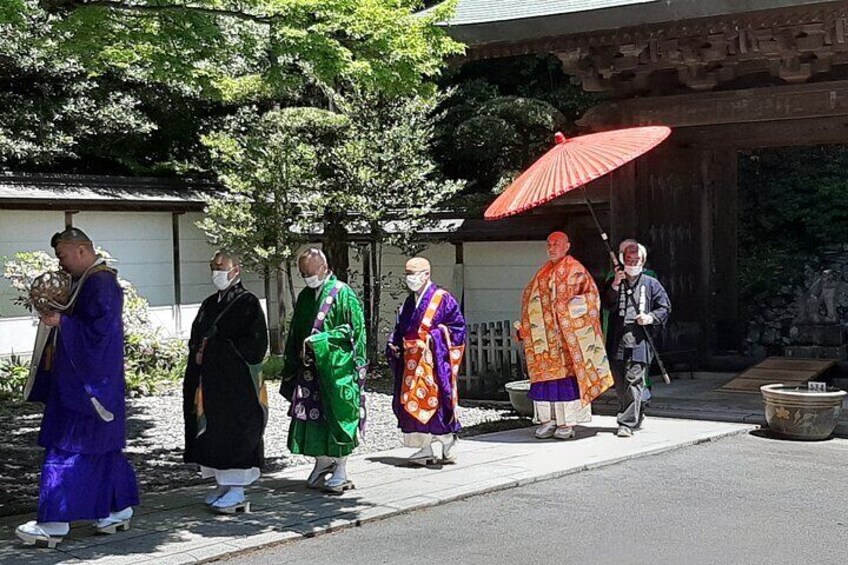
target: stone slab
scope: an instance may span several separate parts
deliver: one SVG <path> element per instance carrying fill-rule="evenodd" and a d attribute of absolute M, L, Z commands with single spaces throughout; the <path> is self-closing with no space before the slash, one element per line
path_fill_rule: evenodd
<path fill-rule="evenodd" d="M 813 359 L 830 359 L 840 361 L 848 360 L 848 346 L 844 345 L 838 346 L 819 346 L 815 345 L 811 346 L 792 345 L 784 347 L 784 355 L 790 358 Z"/>
<path fill-rule="evenodd" d="M 94 539 L 82 527 L 56 551 L 23 548 L 13 537 L 13 527 L 0 529 L 0 560 L 10 556 L 32 564 L 76 562 L 116 565 L 143 563 L 183 564 L 211 560 L 236 553 L 313 536 L 476 495 L 540 481 L 748 431 L 757 426 L 721 423 L 649 418 L 644 429 L 629 439 L 616 438 L 614 417 L 596 416 L 591 425 L 581 427 L 580 439 L 569 441 L 538 441 L 533 436 L 533 428 L 525 428 L 470 438 L 462 441 L 459 462 L 436 470 L 406 467 L 403 461 L 413 450 L 403 448 L 349 459 L 348 472 L 358 487 L 335 498 L 304 489 L 304 470 L 297 468 L 266 476 L 247 492 L 255 506 L 252 513 L 235 516 L 219 516 L 211 513 L 202 503 L 206 487 L 180 489 L 178 497 L 159 494 L 142 497 L 142 509 L 131 536 L 122 534 Z M 18 516 L 18 522 L 27 521 L 32 516 Z"/>
<path fill-rule="evenodd" d="M 762 385 L 778 383 L 800 385 L 816 378 L 833 366 L 834 361 L 805 358 L 806 359 L 796 359 L 784 357 L 771 357 L 742 373 L 720 387 L 718 391 L 759 394 L 759 390 Z"/>

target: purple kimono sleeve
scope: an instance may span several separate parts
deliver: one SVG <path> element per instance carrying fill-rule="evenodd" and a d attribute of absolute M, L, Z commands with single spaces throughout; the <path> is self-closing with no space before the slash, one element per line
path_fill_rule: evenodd
<path fill-rule="evenodd" d="M 122 318 L 123 293 L 115 277 L 110 273 L 98 273 L 87 280 L 75 304 L 73 313 L 62 315 L 58 335 L 58 346 L 54 369 L 55 383 L 59 386 L 61 403 L 70 409 L 92 415 L 97 415 L 90 399 L 95 398 L 108 410 L 113 413 L 122 405 L 124 392 L 123 341 Z"/>

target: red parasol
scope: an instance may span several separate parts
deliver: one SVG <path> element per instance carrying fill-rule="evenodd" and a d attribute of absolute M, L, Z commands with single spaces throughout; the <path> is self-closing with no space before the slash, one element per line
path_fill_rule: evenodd
<path fill-rule="evenodd" d="M 548 202 L 572 190 L 580 187 L 618 168 L 650 150 L 666 139 L 671 132 L 670 128 L 663 126 L 650 126 L 603 132 L 567 139 L 559 132 L 555 137 L 557 144 L 515 180 L 486 210 L 484 219 L 493 220 L 517 214 Z"/>

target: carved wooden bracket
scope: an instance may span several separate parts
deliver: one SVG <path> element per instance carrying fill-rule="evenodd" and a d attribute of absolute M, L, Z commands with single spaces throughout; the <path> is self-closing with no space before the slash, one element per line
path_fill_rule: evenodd
<path fill-rule="evenodd" d="M 554 53 L 562 62 L 564 72 L 590 92 L 604 93 L 611 97 L 627 97 L 635 94 L 679 91 L 684 87 L 697 91 L 710 90 L 727 83 L 748 84 L 753 81 L 797 84 L 830 72 L 834 66 L 848 65 L 848 2 L 833 3 L 730 16 L 684 21 L 548 39 L 518 44 L 493 44 L 472 49 L 469 58 L 485 58 L 544 52 Z M 663 88 L 651 89 L 660 83 Z"/>

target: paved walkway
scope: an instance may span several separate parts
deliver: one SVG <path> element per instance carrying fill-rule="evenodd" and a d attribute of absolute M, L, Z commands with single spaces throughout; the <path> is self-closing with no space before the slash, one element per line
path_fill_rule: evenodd
<path fill-rule="evenodd" d="M 766 426 L 761 393 L 739 393 L 718 391 L 718 388 L 735 377 L 738 373 L 717 373 L 695 372 L 690 379 L 688 373 L 677 373 L 671 385 L 664 384 L 660 377 L 654 377 L 653 398 L 646 412 L 647 416 L 744 423 Z M 592 404 L 596 413 L 611 415 L 617 413 L 618 405 L 614 390 L 603 395 Z M 848 438 L 848 408 L 844 408 L 840 421 L 835 431 L 837 437 Z"/>
<path fill-rule="evenodd" d="M 530 428 L 473 437 L 460 442 L 459 463 L 438 469 L 408 468 L 404 459 L 412 450 L 402 448 L 350 459 L 347 469 L 358 488 L 336 498 L 305 489 L 304 480 L 309 469 L 302 467 L 267 476 L 248 491 L 253 509 L 248 515 L 220 516 L 211 514 L 202 503 L 207 488 L 193 487 L 143 497 L 131 531 L 110 536 L 94 536 L 87 525 L 77 525 L 57 550 L 25 548 L 14 539 L 14 527 L 33 516 L 8 517 L 0 521 L 0 562 L 31 564 L 85 561 L 113 565 L 136 563 L 177 564 L 209 560 L 248 549 L 289 541 L 483 493 L 519 486 L 749 431 L 756 426 L 713 422 L 648 418 L 644 430 L 629 439 L 616 438 L 614 417 L 598 416 L 591 427 L 579 428 L 577 439 L 565 442 L 534 440 Z"/>

